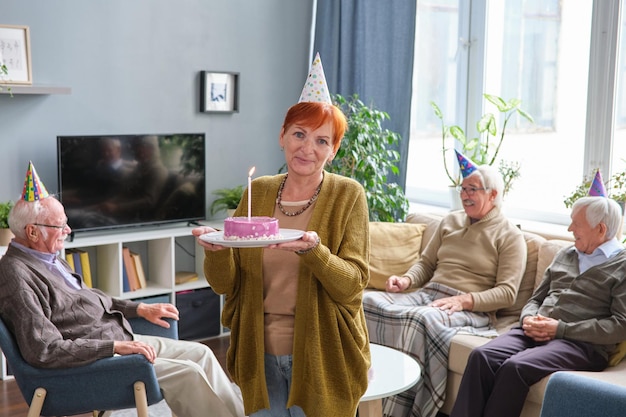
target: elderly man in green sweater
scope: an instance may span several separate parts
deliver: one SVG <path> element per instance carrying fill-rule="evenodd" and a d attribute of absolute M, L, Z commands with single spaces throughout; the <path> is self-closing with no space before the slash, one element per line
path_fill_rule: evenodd
<path fill-rule="evenodd" d="M 472 351 L 461 384 L 456 402 L 450 417 L 508 416 L 513 417 L 520 415 L 530 386 L 553 372 L 567 370 L 600 371 L 607 367 L 609 355 L 615 350 L 618 343 L 626 340 L 626 251 L 617 238 L 622 223 L 622 212 L 617 203 L 605 197 L 585 197 L 576 201 L 572 209 L 570 230 L 576 240 L 572 247 L 562 249 L 546 271 L 542 281 L 521 312 L 520 326 Z"/>

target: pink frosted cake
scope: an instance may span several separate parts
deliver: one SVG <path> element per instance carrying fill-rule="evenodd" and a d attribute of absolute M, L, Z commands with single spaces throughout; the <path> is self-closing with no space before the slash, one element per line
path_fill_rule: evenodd
<path fill-rule="evenodd" d="M 275 238 L 279 236 L 279 230 L 278 219 L 271 217 L 227 217 L 224 222 L 224 230 L 223 234 L 225 240 L 259 240 Z"/>

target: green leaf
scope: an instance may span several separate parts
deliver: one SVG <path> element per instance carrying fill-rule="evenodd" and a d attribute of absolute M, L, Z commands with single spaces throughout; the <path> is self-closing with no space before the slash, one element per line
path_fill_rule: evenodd
<path fill-rule="evenodd" d="M 442 113 L 440 109 L 435 103 L 431 101 L 431 103 L 430 101 L 431 106 L 434 110 L 435 115 L 440 119 L 443 119 L 443 117 Z"/>
<path fill-rule="evenodd" d="M 460 127 L 456 125 L 449 127 L 449 131 L 452 136 L 463 144 L 466 142 L 466 136 L 464 130 Z"/>
<path fill-rule="evenodd" d="M 534 120 L 532 116 L 521 109 L 518 108 L 517 110 L 518 114 L 519 114 L 525 118 L 525 119 L 531 123 L 534 123 Z"/>
<path fill-rule="evenodd" d="M 497 128 L 495 116 L 491 113 L 486 113 L 488 114 L 483 115 L 477 124 L 477 129 L 479 133 L 484 133 L 482 132 L 488 131 L 489 135 L 496 136 Z"/>
<path fill-rule="evenodd" d="M 400 154 L 396 149 L 401 141 L 401 135 L 384 128 L 384 121 L 390 118 L 388 113 L 365 105 L 356 94 L 348 99 L 337 94 L 333 98 L 335 103 L 339 104 L 348 120 L 348 128 L 339 150 L 327 171 L 353 178 L 363 185 L 368 203 L 370 220 L 375 221 L 392 221 L 403 220 L 408 212 L 409 204 L 403 191 L 396 183 L 389 184 L 387 178 L 388 174 L 398 175 L 400 171 L 396 164 L 400 161 Z M 435 112 L 441 114 L 436 104 L 431 103 Z M 393 186 L 399 191 L 390 193 L 389 186 Z"/>
<path fill-rule="evenodd" d="M 483 97 L 496 106 L 500 112 L 505 112 L 509 110 L 507 103 L 500 97 L 493 95 L 485 93 Z"/>

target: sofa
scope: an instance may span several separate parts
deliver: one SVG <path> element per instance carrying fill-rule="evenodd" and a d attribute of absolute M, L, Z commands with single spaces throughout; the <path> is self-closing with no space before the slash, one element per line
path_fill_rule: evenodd
<path fill-rule="evenodd" d="M 371 256 L 370 263 L 370 287 L 367 291 L 378 291 L 384 289 L 384 282 L 389 275 L 403 273 L 416 261 L 436 229 L 442 215 L 436 214 L 414 212 L 408 216 L 404 223 L 370 223 Z M 497 312 L 496 330 L 502 334 L 518 323 L 521 310 L 542 278 L 544 272 L 559 249 L 572 245 L 573 241 L 556 237 L 552 234 L 548 234 L 526 231 L 522 227 L 528 250 L 526 267 L 514 305 Z M 464 370 L 471 350 L 487 342 L 488 338 L 470 335 L 457 335 L 452 339 L 449 354 L 446 400 L 440 412 L 448 415 L 455 401 Z M 611 359 L 618 363 L 601 372 L 571 372 L 626 387 L 626 361 L 617 356 Z M 550 375 L 532 386 L 529 393 L 521 417 L 539 417 L 547 383 Z M 626 343 L 622 348 L 626 353 Z"/>

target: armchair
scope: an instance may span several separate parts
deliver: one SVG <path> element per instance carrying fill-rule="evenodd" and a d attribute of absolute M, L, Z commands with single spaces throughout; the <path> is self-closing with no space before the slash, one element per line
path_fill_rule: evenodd
<path fill-rule="evenodd" d="M 546 388 L 540 417 L 583 417 L 592 416 L 615 417 L 623 416 L 626 409 L 626 388 L 613 384 L 571 372 L 556 372 L 549 379 Z"/>
<path fill-rule="evenodd" d="M 29 407 L 28 417 L 77 415 L 102 410 L 112 410 L 137 407 L 138 417 L 148 417 L 147 407 L 163 399 L 152 364 L 142 355 L 127 355 L 101 359 L 91 364 L 75 368 L 61 369 L 42 369 L 31 366 L 22 357 L 12 334 L 0 317 L 0 347 L 5 356 L 19 388 Z M 132 319 L 131 324 L 136 333 L 147 334 L 177 338 L 177 323 L 171 320 L 169 330 L 140 319 Z"/>

